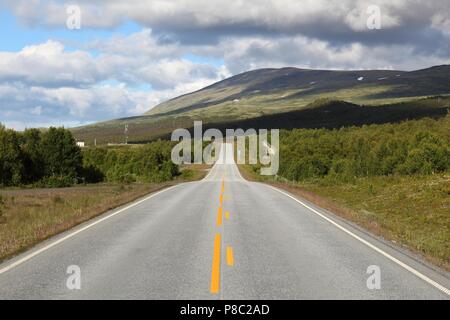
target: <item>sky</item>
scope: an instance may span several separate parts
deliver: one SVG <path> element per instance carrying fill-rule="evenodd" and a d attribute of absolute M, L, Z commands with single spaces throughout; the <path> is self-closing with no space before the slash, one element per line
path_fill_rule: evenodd
<path fill-rule="evenodd" d="M 288 66 L 317 69 L 381 69 L 414 70 L 442 64 L 450 64 L 450 0 L 225 0 L 80 0 L 76 1 L 40 0 L 0 0 L 0 124 L 19 130 L 31 127 L 63 126 L 72 127 L 112 119 L 142 114 L 163 101 L 201 88 L 233 75 L 253 69 Z"/>

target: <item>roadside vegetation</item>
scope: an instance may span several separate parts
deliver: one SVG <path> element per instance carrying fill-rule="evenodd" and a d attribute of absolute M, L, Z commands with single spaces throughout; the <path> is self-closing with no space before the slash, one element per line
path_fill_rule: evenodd
<path fill-rule="evenodd" d="M 172 180 L 163 182 L 103 183 L 81 185 L 65 188 L 10 188 L 0 190 L 0 261 L 20 252 L 39 242 L 110 210 L 135 200 L 148 194 L 181 182 L 200 180 L 207 174 L 209 166 L 199 165 L 192 165 L 180 168 L 181 174 Z"/>
<path fill-rule="evenodd" d="M 0 186 L 7 187 L 27 186 L 40 187 L 65 187 L 81 183 L 116 182 L 124 183 L 139 182 L 161 182 L 171 180 L 180 174 L 179 168 L 170 161 L 170 154 L 173 143 L 167 141 L 158 141 L 142 146 L 130 146 L 107 148 L 93 148 L 82 150 L 78 147 L 70 131 L 63 128 L 51 128 L 45 131 L 34 129 L 28 129 L 23 132 L 17 132 L 0 126 Z"/>
<path fill-rule="evenodd" d="M 280 135 L 280 169 L 277 177 L 259 177 L 259 166 L 241 166 L 242 171 L 246 177 L 275 184 L 337 213 L 383 237 L 407 246 L 422 254 L 430 260 L 450 270 L 450 115 L 438 120 L 428 119 L 408 121 L 397 124 L 372 125 L 359 127 L 351 127 L 332 130 L 320 129 L 296 129 L 289 131 L 282 131 Z"/>
<path fill-rule="evenodd" d="M 350 127 L 333 130 L 319 129 L 315 130 L 295 129 L 291 131 L 282 131 L 280 135 L 280 166 L 279 175 L 293 181 L 303 181 L 308 179 L 323 178 L 337 182 L 350 182 L 359 177 L 385 176 L 392 175 L 431 174 L 443 172 L 450 169 L 450 117 L 448 116 L 439 121 L 428 119 L 416 121 L 406 121 L 399 124 L 367 125 L 360 127 Z"/>
<path fill-rule="evenodd" d="M 104 184 L 100 184 L 65 188 L 23 189 L 0 190 L 0 197 L 3 201 L 1 206 L 3 214 L 0 218 L 0 261 L 24 250 L 37 243 L 111 209 L 127 203 L 154 191 L 161 189 L 175 182 L 166 182 L 164 183 Z"/>
<path fill-rule="evenodd" d="M 180 182 L 199 180 L 205 176 L 210 166 L 199 165 L 179 166 L 172 163 L 170 157 L 173 143 L 169 141 L 158 141 L 145 145 L 133 145 L 79 149 L 70 131 L 63 128 L 51 128 L 45 131 L 30 129 L 18 132 L 0 127 L 0 261 L 16 254 L 43 240 L 112 209 L 132 201 L 147 194 Z"/>
<path fill-rule="evenodd" d="M 98 182 L 102 181 L 126 183 L 137 182 L 161 182 L 170 180 L 179 175 L 180 175 L 179 167 L 171 162 L 171 151 L 173 144 L 170 142 L 161 140 L 148 144 L 139 146 L 108 148 L 91 148 L 83 151 L 83 166 L 84 170 L 83 175 L 88 182 Z"/>

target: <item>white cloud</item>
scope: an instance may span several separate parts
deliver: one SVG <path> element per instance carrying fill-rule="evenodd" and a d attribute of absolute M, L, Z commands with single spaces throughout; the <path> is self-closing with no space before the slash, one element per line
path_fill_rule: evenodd
<path fill-rule="evenodd" d="M 141 31 L 126 35 L 113 34 L 109 37 L 71 45 L 77 50 L 68 50 L 62 41 L 49 40 L 42 43 L 28 46 L 17 52 L 0 52 L 0 120 L 20 127 L 20 123 L 82 123 L 141 114 L 164 100 L 199 89 L 231 75 L 256 68 L 292 66 L 321 69 L 371 69 L 378 68 L 411 70 L 438 64 L 450 63 L 450 3 L 442 1 L 406 0 L 283 0 L 230 0 L 226 1 L 210 0 L 159 0 L 99 1 L 77 0 L 81 7 L 83 32 L 89 32 L 89 28 L 111 29 L 131 20 L 145 27 Z M 0 5 L 12 10 L 17 17 L 30 26 L 65 28 L 67 16 L 64 3 L 60 1 L 26 0 L 4 0 Z M 366 29 L 367 7 L 374 4 L 381 6 L 382 30 L 378 32 Z M 222 62 L 211 64 L 210 59 Z M 189 59 L 191 55 L 201 59 Z"/>
<path fill-rule="evenodd" d="M 158 47 L 150 30 L 145 29 L 118 41 L 107 39 L 103 42 L 94 42 L 86 45 L 91 48 L 95 47 L 101 54 L 95 56 L 84 50 L 67 51 L 62 43 L 52 40 L 36 45 L 28 46 L 17 52 L 0 52 L 0 121 L 14 123 L 25 118 L 31 123 L 48 123 L 43 120 L 65 123 L 69 120 L 77 123 L 142 114 L 163 100 L 198 89 L 230 75 L 224 67 L 216 67 L 203 63 L 195 63 L 181 57 L 179 53 L 167 58 L 175 49 L 171 45 Z M 143 84 L 147 84 L 153 89 L 141 88 Z M 159 50 L 159 54 L 149 54 Z M 128 50 L 133 43 L 134 49 Z"/>
<path fill-rule="evenodd" d="M 274 40 L 270 38 L 256 37 L 229 39 L 221 43 L 220 47 L 223 51 L 226 65 L 234 74 L 249 69 L 292 66 L 303 68 L 322 69 L 388 69 L 413 70 L 440 64 L 450 64 L 450 57 L 441 57 L 437 55 L 429 54 L 420 55 L 416 53 L 414 47 L 403 45 L 394 45 L 386 46 L 382 45 L 368 46 L 355 42 L 339 46 L 333 46 L 326 41 L 314 40 L 300 36 L 284 36 Z"/>
<path fill-rule="evenodd" d="M 275 0 L 229 0 L 225 1 L 211 0 L 198 0 L 194 1 L 178 0 L 135 0 L 121 1 L 117 0 L 103 1 L 78 0 L 77 5 L 81 7 L 82 17 L 82 25 L 86 27 L 106 28 L 115 27 L 127 20 L 132 20 L 144 26 L 177 30 L 185 28 L 198 29 L 227 27 L 235 25 L 244 27 L 246 26 L 268 30 L 288 31 L 314 23 L 335 24 L 336 28 L 348 27 L 352 30 L 360 28 L 361 20 L 365 20 L 365 13 L 368 5 L 379 5 L 386 21 L 386 28 L 398 26 L 402 21 L 403 16 L 413 17 L 427 12 L 430 6 L 429 1 L 421 0 L 410 1 L 402 0 L 288 0 L 281 1 Z M 6 1 L 6 5 L 10 8 L 25 22 L 29 24 L 38 24 L 56 27 L 65 26 L 67 15 L 65 9 L 68 4 L 57 1 L 20 0 L 18 1 Z M 448 13 L 449 8 L 438 1 L 434 8 L 441 8 Z M 411 7 L 415 8 L 423 8 L 422 12 L 410 12 Z"/>
<path fill-rule="evenodd" d="M 43 110 L 42 106 L 38 106 L 34 108 L 29 112 L 33 115 L 41 116 L 40 115 L 42 114 Z"/>
<path fill-rule="evenodd" d="M 431 23 L 432 27 L 438 30 L 439 30 L 449 36 L 450 36 L 450 17 L 448 14 L 442 13 L 436 13 L 431 19 Z"/>
<path fill-rule="evenodd" d="M 69 83 L 73 85 L 94 84 L 100 77 L 97 68 L 89 53 L 82 51 L 68 52 L 64 51 L 64 47 L 61 43 L 50 40 L 42 44 L 29 46 L 24 48 L 18 52 L 0 52 L 0 81 L 21 81 L 32 84 L 59 85 L 63 83 Z"/>
<path fill-rule="evenodd" d="M 402 24 L 401 17 L 393 12 L 393 8 L 398 9 L 394 11 L 401 12 L 402 8 L 406 9 L 407 7 L 405 1 L 399 1 L 395 2 L 391 1 L 380 1 L 382 0 L 374 2 L 360 1 L 355 2 L 354 7 L 349 7 L 348 13 L 344 17 L 343 22 L 352 30 L 358 32 L 370 32 L 367 26 L 367 20 L 374 14 L 380 21 L 380 25 L 381 29 L 389 29 L 397 27 Z M 379 11 L 373 11 L 374 6 Z M 380 14 L 378 18 L 378 13 Z"/>

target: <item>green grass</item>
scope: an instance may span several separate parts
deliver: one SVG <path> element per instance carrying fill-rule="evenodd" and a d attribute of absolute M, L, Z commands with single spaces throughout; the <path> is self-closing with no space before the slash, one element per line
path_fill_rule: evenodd
<path fill-rule="evenodd" d="M 206 166 L 194 166 L 183 167 L 181 176 L 177 180 L 163 183 L 106 184 L 101 184 L 55 189 L 0 189 L 0 261 L 17 254 L 35 244 L 112 209 L 130 202 L 150 193 L 180 182 L 198 180 L 206 176 Z"/>
<path fill-rule="evenodd" d="M 303 188 L 312 191 L 354 211 L 354 219 L 359 223 L 381 229 L 381 234 L 399 243 L 405 244 L 427 256 L 433 257 L 450 267 L 450 173 L 446 174 L 425 176 L 397 176 L 362 178 L 358 179 L 352 184 L 335 183 L 328 181 L 320 181 L 300 184 Z"/>

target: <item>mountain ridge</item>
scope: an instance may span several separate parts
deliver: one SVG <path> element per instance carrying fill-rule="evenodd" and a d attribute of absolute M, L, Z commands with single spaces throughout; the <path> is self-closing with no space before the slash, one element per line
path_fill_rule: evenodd
<path fill-rule="evenodd" d="M 310 95 L 315 92 L 322 93 L 338 89 L 349 88 L 353 86 L 368 85 L 373 86 L 378 84 L 393 86 L 413 86 L 412 90 L 394 90 L 389 96 L 401 98 L 409 96 L 416 86 L 409 80 L 416 79 L 415 74 L 422 78 L 426 78 L 426 82 L 434 79 L 428 73 L 443 69 L 450 75 L 450 69 L 450 65 L 441 65 L 428 68 L 410 71 L 390 70 L 339 70 L 307 69 L 290 67 L 257 69 L 241 73 L 217 82 L 199 90 L 173 98 L 162 103 L 149 110 L 145 115 L 162 114 L 178 110 L 186 111 L 220 103 L 226 101 L 243 98 L 262 91 L 269 92 L 280 90 L 293 90 L 302 88 L 309 91 L 300 93 L 298 95 Z M 222 96 L 222 99 L 210 99 L 214 97 L 207 95 L 212 91 L 222 91 L 228 88 L 230 94 Z M 448 93 L 444 88 L 440 90 L 428 90 L 424 95 Z M 230 86 L 236 90 L 229 90 Z M 450 76 L 445 79 L 450 80 Z"/>
<path fill-rule="evenodd" d="M 143 115 L 100 122 L 90 125 L 71 129 L 77 139 L 87 140 L 89 144 L 95 139 L 101 143 L 124 141 L 124 126 L 129 125 L 129 141 L 144 141 L 163 136 L 177 128 L 189 128 L 195 120 L 202 120 L 204 124 L 213 123 L 225 123 L 229 125 L 252 119 L 284 113 L 299 111 L 309 108 L 317 101 L 333 100 L 342 101 L 363 107 L 380 106 L 397 106 L 403 103 L 408 103 L 413 107 L 409 109 L 403 105 L 399 108 L 406 114 L 392 119 L 406 119 L 410 117 L 434 115 L 436 104 L 427 103 L 424 111 L 417 112 L 413 105 L 422 99 L 439 96 L 446 102 L 450 96 L 450 65 L 442 65 L 413 71 L 383 70 L 319 70 L 291 68 L 293 67 L 259 69 L 245 72 L 217 82 L 199 90 L 165 101 Z M 380 119 L 373 109 L 365 120 L 365 124 L 370 124 L 370 118 Z M 355 123 L 348 113 L 349 119 L 337 117 L 343 125 Z M 380 112 L 387 112 L 389 108 L 379 108 Z M 299 128 L 304 125 L 304 121 L 298 121 Z M 301 113 L 294 113 L 296 117 L 305 115 Z M 264 117 L 264 124 L 271 125 L 268 121 Z M 320 113 L 321 118 L 328 115 Z M 444 105 L 438 103 L 442 107 L 448 107 Z"/>

